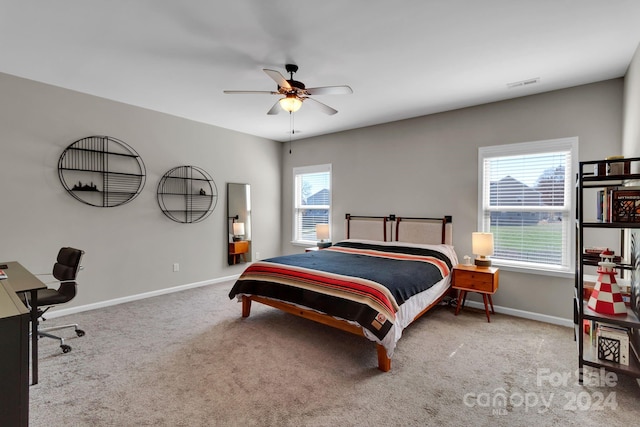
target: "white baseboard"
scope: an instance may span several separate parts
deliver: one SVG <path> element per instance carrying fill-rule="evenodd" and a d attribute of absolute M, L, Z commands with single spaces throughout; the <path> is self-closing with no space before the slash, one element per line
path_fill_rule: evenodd
<path fill-rule="evenodd" d="M 182 285 L 164 289 L 143 293 L 115 299 L 79 306 L 67 308 L 62 308 L 48 311 L 46 317 L 47 319 L 51 319 L 68 315 L 129 302 L 161 295 L 182 291 L 193 288 L 210 285 L 223 282 L 237 279 L 240 274 Z"/>
<path fill-rule="evenodd" d="M 574 324 L 572 319 L 568 319 L 532 312 L 494 305 L 495 312 L 509 315 L 543 322 L 573 328 Z M 483 310 L 484 312 L 484 305 L 482 302 L 472 301 L 467 301 L 465 305 L 471 307 Z"/>

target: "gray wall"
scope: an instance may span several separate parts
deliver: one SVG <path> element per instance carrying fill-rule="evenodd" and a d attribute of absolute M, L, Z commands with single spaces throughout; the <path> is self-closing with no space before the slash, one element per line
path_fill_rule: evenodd
<path fill-rule="evenodd" d="M 74 246 L 85 250 L 84 269 L 79 276 L 80 294 L 68 307 L 86 305 L 215 280 L 239 274 L 243 266 L 227 266 L 226 182 L 248 183 L 252 185 L 253 227 L 253 248 L 264 256 L 274 256 L 280 254 L 281 159 L 279 143 L 7 75 L 0 73 L 0 180 L 0 225 L 0 260 L 17 260 L 33 272 L 50 272 L 60 246 Z M 83 204 L 66 193 L 58 179 L 57 162 L 64 149 L 75 140 L 92 135 L 107 135 L 123 140 L 140 154 L 146 166 L 147 180 L 142 193 L 128 204 L 110 208 L 98 208 Z M 196 165 L 207 171 L 215 181 L 219 196 L 215 211 L 200 224 L 177 224 L 162 214 L 155 197 L 159 180 L 165 172 L 179 165 Z M 174 262 L 180 263 L 180 272 L 173 273 L 172 268 Z M 245 159 L 241 162 L 231 161 L 239 156 Z"/>
<path fill-rule="evenodd" d="M 640 157 L 640 44 L 637 49 L 625 76 L 624 99 L 623 141 L 623 148 L 622 152 L 625 157 Z"/>
<path fill-rule="evenodd" d="M 454 243 L 459 256 L 470 253 L 470 235 L 477 223 L 477 149 L 481 146 L 576 136 L 580 139 L 580 160 L 592 160 L 622 152 L 623 79 L 615 80 L 293 142 L 291 155 L 288 151 L 290 146 L 75 92 L 0 74 L 0 148 L 0 177 L 2 185 L 0 260 L 17 260 L 35 272 L 49 272 L 58 247 L 65 245 L 77 246 L 87 251 L 80 279 L 81 293 L 69 307 L 83 306 L 227 278 L 240 273 L 242 266 L 226 266 L 226 182 L 239 182 L 252 184 L 253 228 L 253 251 L 264 257 L 303 251 L 291 244 L 292 167 L 315 164 L 333 163 L 333 201 L 332 224 L 334 241 L 342 236 L 344 214 L 396 214 L 416 216 L 454 215 Z M 79 138 L 97 134 L 111 135 L 128 143 L 143 157 L 147 170 L 147 183 L 141 195 L 129 204 L 112 208 L 96 208 L 82 204 L 66 194 L 57 177 L 57 161 L 65 147 Z M 213 214 L 200 224 L 179 224 L 167 219 L 156 206 L 156 186 L 163 173 L 178 165 L 196 165 L 208 171 L 215 180 L 220 198 Z M 550 320 L 570 319 L 573 280 L 502 271 L 500 289 L 493 301 L 510 313 L 541 313 Z M 246 160 L 240 164 L 229 160 L 242 153 Z M 180 263 L 180 272 L 172 273 L 172 263 Z"/>
<path fill-rule="evenodd" d="M 478 147 L 577 136 L 581 160 L 591 160 L 621 153 L 623 79 L 609 81 L 381 125 L 293 142 L 291 155 L 287 143 L 282 149 L 283 165 L 283 248 L 286 253 L 301 252 L 302 248 L 291 245 L 292 167 L 328 163 L 333 164 L 332 225 L 334 241 L 344 236 L 344 213 L 375 215 L 394 214 L 408 216 L 429 216 L 452 215 L 454 224 L 454 244 L 459 257 L 471 253 L 471 234 L 477 228 L 477 177 Z M 494 303 L 512 314 L 541 313 L 544 320 L 555 321 L 572 319 L 573 279 L 502 271 L 499 291 L 494 298 Z"/>

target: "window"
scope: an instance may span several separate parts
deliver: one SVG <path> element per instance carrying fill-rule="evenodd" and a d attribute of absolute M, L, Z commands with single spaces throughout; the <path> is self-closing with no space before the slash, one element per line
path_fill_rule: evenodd
<path fill-rule="evenodd" d="M 479 148 L 479 213 L 478 230 L 494 234 L 494 254 L 491 261 L 497 265 L 549 274 L 573 273 L 574 257 L 574 215 L 571 207 L 575 196 L 575 186 L 572 178 L 577 170 L 578 148 L 578 139 L 574 137 L 553 140 L 485 147 Z"/>
<path fill-rule="evenodd" d="M 315 230 L 315 225 L 321 223 L 326 223 L 330 224 L 331 192 L 331 164 L 294 168 L 294 211 L 293 216 L 294 220 L 293 241 L 298 243 L 307 244 L 314 243 L 318 241 Z"/>

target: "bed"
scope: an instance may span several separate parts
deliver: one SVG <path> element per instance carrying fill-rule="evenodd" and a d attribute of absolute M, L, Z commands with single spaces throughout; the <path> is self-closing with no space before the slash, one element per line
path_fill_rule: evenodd
<path fill-rule="evenodd" d="M 242 317 L 248 317 L 254 301 L 327 325 L 365 337 L 376 343 L 379 369 L 386 372 L 391 369 L 391 360 L 397 343 L 406 327 L 440 302 L 448 293 L 451 284 L 450 273 L 457 260 L 452 244 L 452 222 L 450 216 L 438 218 L 411 218 L 392 215 L 380 217 L 372 216 L 356 216 L 347 214 L 345 220 L 345 238 L 326 249 L 272 258 L 256 262 L 247 267 L 235 283 L 229 294 L 230 299 L 236 298 L 242 302 Z"/>

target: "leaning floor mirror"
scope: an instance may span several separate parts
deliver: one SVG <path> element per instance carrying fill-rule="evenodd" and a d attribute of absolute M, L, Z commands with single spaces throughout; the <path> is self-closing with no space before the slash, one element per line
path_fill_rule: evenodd
<path fill-rule="evenodd" d="M 228 265 L 251 262 L 251 217 L 250 184 L 231 183 L 227 183 L 227 213 L 228 218 L 227 222 L 228 232 Z"/>

